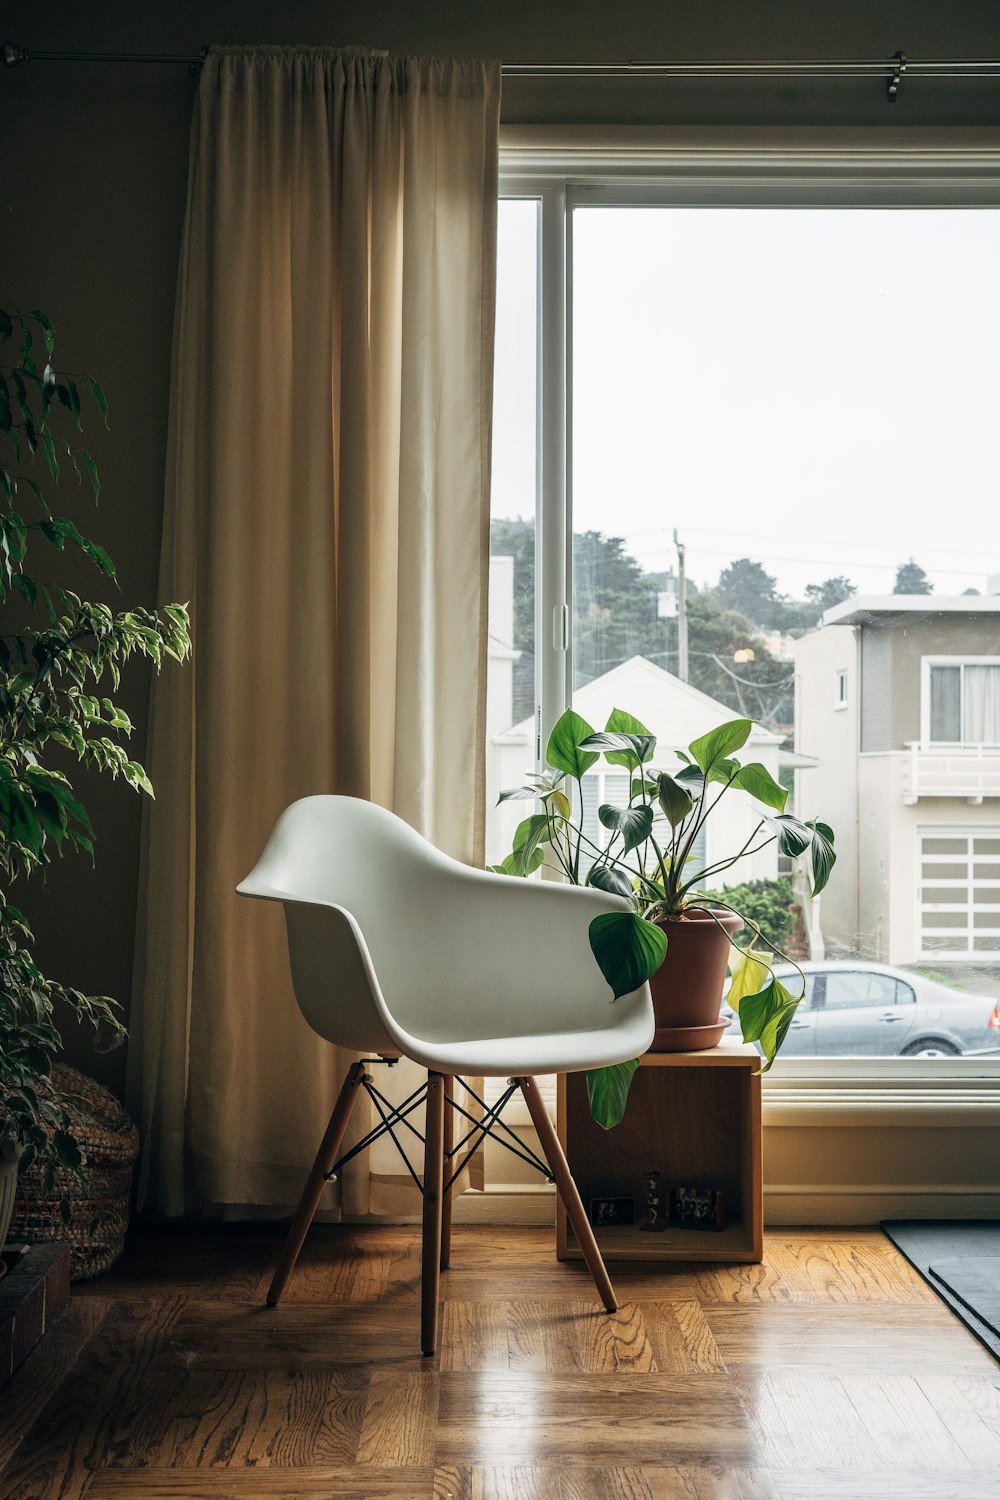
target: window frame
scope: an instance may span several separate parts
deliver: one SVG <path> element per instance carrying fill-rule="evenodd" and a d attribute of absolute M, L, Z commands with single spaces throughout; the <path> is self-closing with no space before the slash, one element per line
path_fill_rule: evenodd
<path fill-rule="evenodd" d="M 1000 670 L 1000 660 L 995 656 L 934 654 L 921 656 L 921 677 L 920 694 L 921 716 L 921 742 L 929 748 L 940 747 L 975 748 L 982 742 L 965 740 L 965 677 L 964 668 L 968 666 L 991 666 Z M 960 737 L 957 741 L 931 739 L 931 668 L 955 666 L 961 668 L 960 683 Z"/>
<path fill-rule="evenodd" d="M 958 145 L 916 135 L 912 145 L 887 147 L 799 144 L 774 138 L 674 144 L 656 132 L 581 132 L 510 127 L 502 134 L 499 197 L 534 198 L 540 203 L 538 271 L 538 484 L 536 498 L 536 753 L 538 760 L 552 726 L 572 699 L 571 591 L 572 587 L 572 443 L 573 211 L 579 207 L 795 207 L 1000 209 L 1000 149 L 984 137 Z M 858 1123 L 865 1112 L 905 1101 L 905 1108 L 924 1106 L 942 1120 L 964 1118 L 969 1108 L 1000 1108 L 1000 1064 L 977 1059 L 779 1058 L 763 1081 L 773 1123 L 794 1123 L 805 1108 L 811 1124 L 856 1109 Z"/>

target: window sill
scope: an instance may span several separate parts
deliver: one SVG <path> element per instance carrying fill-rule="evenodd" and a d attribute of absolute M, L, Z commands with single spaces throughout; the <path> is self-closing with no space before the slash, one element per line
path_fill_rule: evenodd
<path fill-rule="evenodd" d="M 980 1127 L 1000 1125 L 1000 1056 L 995 1060 L 849 1059 L 791 1059 L 776 1065 L 775 1072 L 763 1079 L 763 1122 L 766 1127 L 908 1127 L 913 1126 Z"/>

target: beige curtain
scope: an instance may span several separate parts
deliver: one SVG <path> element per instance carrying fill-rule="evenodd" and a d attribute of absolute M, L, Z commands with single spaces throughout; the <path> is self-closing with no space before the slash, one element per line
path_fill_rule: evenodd
<path fill-rule="evenodd" d="M 469 862 L 480 858 L 499 97 L 499 65 L 398 59 L 307 48 L 223 48 L 209 52 L 198 88 L 178 289 L 160 598 L 192 602 L 194 664 L 156 682 L 148 757 L 157 794 L 147 829 L 128 1072 L 130 1100 L 145 1140 L 141 1183 L 147 1204 L 174 1215 L 196 1204 L 291 1206 L 312 1158 L 348 1060 L 317 1039 L 300 1017 L 291 994 L 281 910 L 234 896 L 281 808 L 301 795 L 327 790 L 367 797 L 396 811 L 443 849 Z M 361 1157 L 343 1185 L 345 1212 L 396 1211 L 396 1161 L 382 1186 Z"/>

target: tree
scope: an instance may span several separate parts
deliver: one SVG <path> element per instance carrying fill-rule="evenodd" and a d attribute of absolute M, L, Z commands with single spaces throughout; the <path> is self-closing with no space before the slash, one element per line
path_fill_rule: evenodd
<path fill-rule="evenodd" d="M 626 553 L 623 539 L 592 531 L 573 535 L 574 589 L 573 624 L 574 686 L 579 687 L 637 654 L 674 673 L 678 668 L 678 620 L 658 617 L 658 596 L 666 582 L 663 574 L 647 573 Z M 692 585 L 688 593 L 689 677 L 691 684 L 739 713 L 748 715 L 774 728 L 792 724 L 791 668 L 771 655 L 750 618 L 738 611 L 720 608 L 717 590 L 699 593 Z M 535 523 L 525 520 L 496 520 L 491 527 L 492 554 L 514 557 L 514 645 L 523 654 L 514 669 L 514 722 L 531 715 L 533 700 Z M 733 660 L 734 652 L 750 648 L 754 659 L 737 665 Z"/>
<path fill-rule="evenodd" d="M 514 648 L 534 652 L 535 550 L 535 522 L 530 520 L 508 520 L 500 519 L 491 521 L 491 555 L 496 556 L 508 556 L 513 558 L 514 622 Z"/>
<path fill-rule="evenodd" d="M 909 561 L 898 566 L 895 581 L 892 592 L 897 595 L 927 595 L 933 591 L 933 586 L 923 568 L 911 557 Z"/>
<path fill-rule="evenodd" d="M 153 795 L 143 765 L 129 757 L 126 742 L 134 726 L 110 694 L 119 688 L 122 667 L 133 657 L 145 657 L 159 668 L 167 658 L 183 662 L 190 650 L 188 612 L 182 604 L 114 611 L 105 603 L 85 600 L 60 582 L 58 563 L 67 553 L 85 559 L 110 581 L 117 577 L 111 557 L 62 510 L 73 505 L 65 484 L 74 475 L 79 487 L 86 473 L 95 502 L 101 490 L 96 463 L 76 437 L 83 429 L 82 408 L 88 401 L 105 420 L 108 406 L 101 386 L 91 378 L 82 395 L 76 381 L 54 369 L 54 334 L 46 313 L 0 305 L 0 431 L 6 456 L 0 471 L 0 598 L 9 627 L 0 638 L 0 1147 L 15 1146 L 22 1174 L 38 1159 L 43 1194 L 53 1193 L 57 1166 L 78 1173 L 83 1159 L 65 1103 L 51 1080 L 51 1060 L 62 1049 L 57 1010 L 94 1025 L 100 1038 L 116 1040 L 124 1033 L 113 999 L 90 995 L 43 975 L 34 958 L 32 930 L 11 898 L 12 885 L 71 849 L 93 854 L 93 829 L 70 775 L 75 762 Z"/>
<path fill-rule="evenodd" d="M 856 594 L 856 587 L 849 579 L 842 575 L 829 578 L 820 584 L 807 584 L 804 591 L 806 600 L 816 607 L 818 615 Z"/>
<path fill-rule="evenodd" d="M 767 629 L 782 629 L 786 600 L 775 592 L 775 577 L 766 572 L 762 565 L 748 558 L 738 558 L 722 570 L 716 590 L 720 609 L 736 611 L 746 617 L 755 625 Z"/>
<path fill-rule="evenodd" d="M 752 718 L 770 728 L 790 728 L 793 720 L 793 672 L 790 663 L 780 661 L 772 655 L 748 618 L 734 610 L 719 611 L 714 593 L 703 593 L 688 599 L 689 679 L 692 685 L 742 715 Z M 737 664 L 734 660 L 735 651 L 753 651 L 753 660 Z"/>
<path fill-rule="evenodd" d="M 655 582 L 624 549 L 623 539 L 591 530 L 573 536 L 574 616 L 574 682 L 578 687 L 635 655 L 645 655 L 666 666 L 667 633 L 665 623 L 658 618 L 658 591 Z"/>

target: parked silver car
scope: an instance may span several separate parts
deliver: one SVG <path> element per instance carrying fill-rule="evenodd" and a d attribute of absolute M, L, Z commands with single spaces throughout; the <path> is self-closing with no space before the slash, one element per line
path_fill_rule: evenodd
<path fill-rule="evenodd" d="M 794 1015 L 780 1056 L 905 1056 L 930 1057 L 1000 1054 L 1000 1007 L 994 997 L 956 989 L 924 976 L 885 965 L 858 960 L 802 962 L 807 992 Z M 795 971 L 776 964 L 774 973 L 797 992 Z"/>

